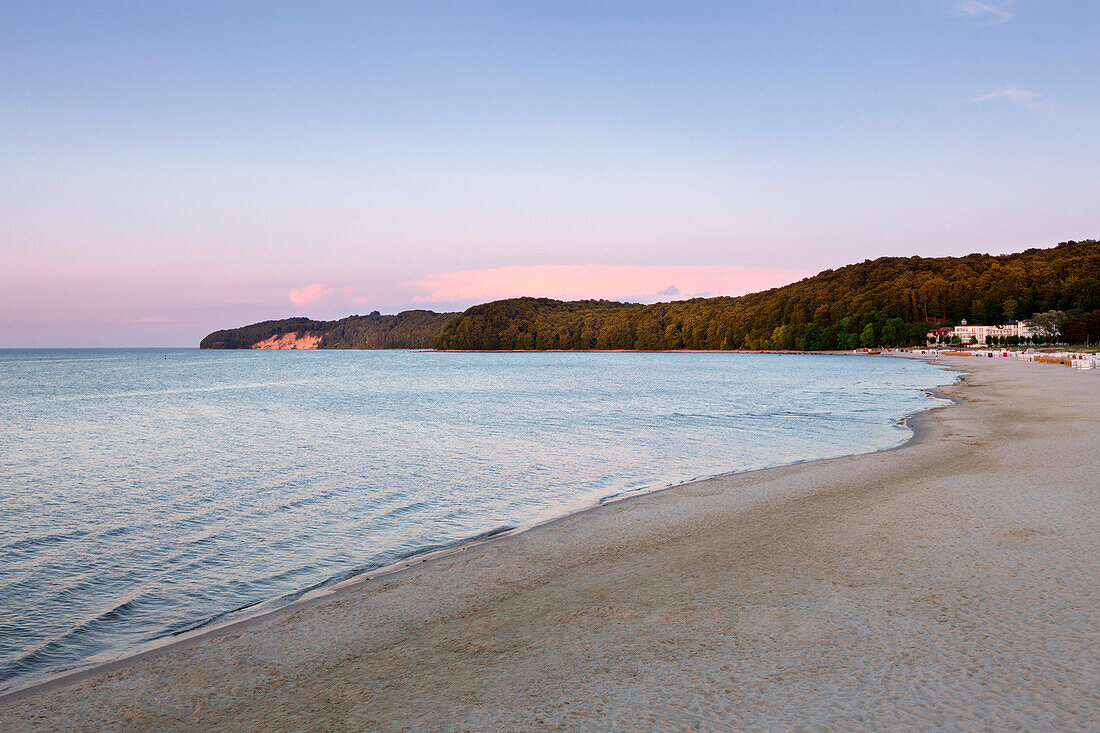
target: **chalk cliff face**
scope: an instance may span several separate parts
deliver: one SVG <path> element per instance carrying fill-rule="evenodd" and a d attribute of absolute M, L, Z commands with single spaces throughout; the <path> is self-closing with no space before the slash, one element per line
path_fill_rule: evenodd
<path fill-rule="evenodd" d="M 424 310 L 411 310 L 392 315 L 381 315 L 377 311 L 367 315 L 355 315 L 335 321 L 318 321 L 303 317 L 266 321 L 238 328 L 216 331 L 203 338 L 200 349 L 335 349 L 344 348 L 367 349 L 429 349 L 445 325 L 458 313 L 436 313 Z"/>
<path fill-rule="evenodd" d="M 251 349 L 275 350 L 317 349 L 323 335 L 319 333 L 302 332 L 296 331 L 282 334 L 277 334 L 251 345 Z"/>

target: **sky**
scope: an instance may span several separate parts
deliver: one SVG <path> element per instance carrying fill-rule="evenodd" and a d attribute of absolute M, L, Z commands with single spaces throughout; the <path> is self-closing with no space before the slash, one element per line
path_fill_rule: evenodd
<path fill-rule="evenodd" d="M 195 345 L 209 331 L 292 315 L 320 318 L 418 308 L 447 311 L 515 295 L 652 301 L 756 291 L 871 257 L 1003 253 L 1100 236 L 1100 4 L 1092 0 L 882 0 L 698 2 L 299 2 L 77 3 L 3 0 L 0 24 L 0 347 Z"/>

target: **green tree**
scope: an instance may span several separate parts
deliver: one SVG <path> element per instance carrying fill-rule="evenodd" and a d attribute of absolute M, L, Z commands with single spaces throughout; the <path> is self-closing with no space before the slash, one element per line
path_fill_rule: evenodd
<path fill-rule="evenodd" d="M 771 341 L 773 348 L 786 350 L 792 348 L 794 344 L 794 338 L 791 327 L 782 325 L 775 328 L 771 336 Z"/>
<path fill-rule="evenodd" d="M 873 323 L 868 323 L 864 328 L 860 336 L 860 345 L 865 348 L 871 347 L 875 345 L 875 328 Z"/>
<path fill-rule="evenodd" d="M 1055 343 L 1059 341 L 1062 334 L 1063 328 L 1067 320 L 1066 312 L 1055 310 L 1051 310 L 1033 315 L 1031 320 L 1032 324 L 1037 330 L 1044 343 Z"/>
<path fill-rule="evenodd" d="M 906 330 L 904 321 L 900 318 L 892 318 L 887 320 L 883 326 L 881 336 L 881 343 L 888 346 L 899 346 L 905 337 Z"/>

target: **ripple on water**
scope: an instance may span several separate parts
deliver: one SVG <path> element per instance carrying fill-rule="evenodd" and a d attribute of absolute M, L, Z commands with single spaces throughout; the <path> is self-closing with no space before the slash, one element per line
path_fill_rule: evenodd
<path fill-rule="evenodd" d="M 22 686 L 51 673 L 130 652 L 153 640 L 205 625 L 377 568 L 473 537 L 484 537 L 613 496 L 708 475 L 894 446 L 908 433 L 897 420 L 930 404 L 922 390 L 952 381 L 949 374 L 923 363 L 870 358 L 717 354 L 445 354 L 402 352 L 237 352 L 91 350 L 83 351 L 0 351 L 0 424 L 19 428 L 0 431 L 0 490 L 6 511 L 0 518 L 0 689 Z"/>

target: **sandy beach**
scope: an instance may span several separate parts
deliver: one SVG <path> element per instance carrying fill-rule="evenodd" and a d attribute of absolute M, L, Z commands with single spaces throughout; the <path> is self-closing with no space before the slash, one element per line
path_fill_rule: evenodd
<path fill-rule="evenodd" d="M 900 449 L 715 478 L 602 506 L 374 579 L 323 598 L 100 670 L 0 699 L 0 730 L 729 730 L 819 729 L 1100 730 L 1100 374 L 1010 360 L 944 359 L 970 372 L 965 381 L 944 391 L 959 402 L 915 417 L 916 438 Z"/>

